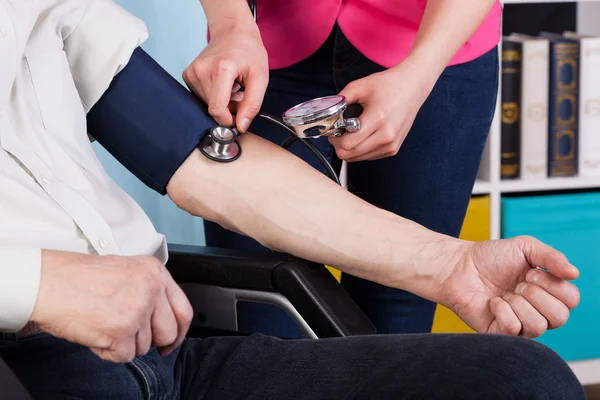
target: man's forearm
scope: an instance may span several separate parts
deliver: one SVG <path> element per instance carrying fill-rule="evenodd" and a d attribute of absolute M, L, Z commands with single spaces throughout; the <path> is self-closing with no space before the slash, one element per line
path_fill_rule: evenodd
<path fill-rule="evenodd" d="M 464 242 L 431 232 L 417 224 L 372 206 L 348 192 L 295 156 L 257 136 L 249 134 L 239 138 L 244 150 L 242 157 L 233 163 L 223 164 L 210 161 L 196 150 L 177 171 L 167 186 L 167 192 L 177 205 L 193 214 L 218 223 L 227 228 L 252 237 L 267 247 L 335 267 L 345 272 L 383 284 L 404 289 L 435 301 L 432 296 L 438 283 L 438 271 L 446 270 L 463 249 Z"/>
<path fill-rule="evenodd" d="M 467 40 L 471 37 L 488 15 L 497 0 L 428 0 L 423 18 L 417 36 L 407 59 L 420 65 L 423 74 L 429 77 L 431 87 L 448 64 Z"/>

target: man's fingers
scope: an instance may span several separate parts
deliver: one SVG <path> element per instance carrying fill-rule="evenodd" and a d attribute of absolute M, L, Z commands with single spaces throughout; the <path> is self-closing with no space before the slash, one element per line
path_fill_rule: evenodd
<path fill-rule="evenodd" d="M 521 335 L 527 338 L 535 338 L 540 336 L 548 329 L 548 321 L 523 297 L 519 295 L 510 293 L 502 297 L 511 307 L 515 314 L 521 322 L 522 328 Z"/>
<path fill-rule="evenodd" d="M 214 71 L 213 78 L 211 83 L 210 94 L 208 98 L 208 110 L 210 115 L 220 124 L 226 126 L 233 126 L 234 121 L 233 117 L 229 111 L 228 106 L 231 98 L 233 86 L 238 75 L 234 67 L 228 64 L 224 64 L 218 66 Z"/>
<path fill-rule="evenodd" d="M 574 280 L 579 276 L 579 272 L 577 268 L 570 264 L 566 256 L 557 250 L 534 238 L 530 237 L 518 237 L 513 239 L 519 241 L 520 246 L 522 251 L 530 265 L 542 268 L 546 270 L 556 277 L 567 280 Z"/>
<path fill-rule="evenodd" d="M 174 281 L 171 280 L 167 285 L 167 296 L 177 323 L 177 334 L 173 343 L 161 349 L 161 354 L 166 355 L 182 344 L 189 329 L 193 316 L 193 309 L 187 297 L 183 291 Z"/>
<path fill-rule="evenodd" d="M 137 332 L 136 339 L 136 355 L 139 357 L 143 356 L 147 354 L 152 344 L 152 332 L 150 323 L 150 319 L 146 321 L 143 321 L 143 325 L 141 329 Z"/>
<path fill-rule="evenodd" d="M 178 332 L 176 318 L 166 294 L 166 288 L 163 288 L 163 292 L 157 300 L 155 308 L 151 318 L 152 338 L 152 345 L 158 347 L 162 347 L 171 345 L 176 340 Z"/>
<path fill-rule="evenodd" d="M 578 288 L 570 282 L 557 278 L 549 273 L 536 268 L 527 272 L 526 277 L 526 281 L 530 283 L 538 286 L 568 307 L 568 309 L 574 309 L 579 304 L 580 298 L 580 294 Z"/>
<path fill-rule="evenodd" d="M 266 91 L 268 83 L 268 74 L 258 73 L 254 74 L 249 75 L 248 83 L 244 82 L 245 88 L 236 119 L 236 125 L 239 131 L 243 133 L 247 131 L 252 121 L 260 111 Z"/>
<path fill-rule="evenodd" d="M 516 336 L 521 332 L 522 326 L 521 322 L 509 304 L 504 300 L 500 298 L 495 298 L 490 301 L 490 309 L 494 317 L 495 317 L 489 328 L 487 333 L 496 334 L 504 334 Z"/>
<path fill-rule="evenodd" d="M 565 304 L 547 292 L 539 286 L 523 282 L 516 287 L 516 293 L 524 297 L 548 322 L 548 328 L 553 329 L 563 326 L 567 321 L 569 317 L 569 310 Z"/>
<path fill-rule="evenodd" d="M 123 338 L 118 342 L 115 343 L 113 347 L 107 348 L 91 348 L 92 352 L 102 359 L 108 361 L 119 363 L 127 363 L 132 361 L 136 354 L 136 346 L 135 339 L 132 337 L 128 338 Z"/>

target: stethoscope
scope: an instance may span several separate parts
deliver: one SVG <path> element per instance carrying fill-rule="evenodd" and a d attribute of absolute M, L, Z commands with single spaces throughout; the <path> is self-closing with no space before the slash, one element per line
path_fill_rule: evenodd
<path fill-rule="evenodd" d="M 264 112 L 259 112 L 258 117 L 265 119 L 283 128 L 290 134 L 290 138 L 283 143 L 281 147 L 288 148 L 294 141 L 299 141 L 303 144 L 316 156 L 326 169 L 326 174 L 339 184 L 339 178 L 331 165 L 322 155 L 316 147 L 304 139 L 315 139 L 325 137 L 337 137 L 349 132 L 357 132 L 360 128 L 360 121 L 357 117 L 345 118 L 344 113 L 348 107 L 344 96 L 334 95 L 310 100 L 290 108 L 279 118 Z M 242 155 L 242 149 L 237 139 L 238 133 L 236 129 L 222 126 L 216 126 L 211 128 L 199 147 L 200 151 L 209 159 L 219 162 L 231 162 L 237 160 Z"/>

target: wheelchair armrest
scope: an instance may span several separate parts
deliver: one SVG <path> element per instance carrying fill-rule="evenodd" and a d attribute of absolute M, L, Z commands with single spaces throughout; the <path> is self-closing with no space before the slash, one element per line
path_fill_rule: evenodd
<path fill-rule="evenodd" d="M 221 287 L 271 292 L 276 292 L 286 297 L 319 338 L 375 334 L 375 327 L 328 270 L 322 265 L 295 258 L 286 254 L 270 252 L 253 252 L 205 247 L 181 245 L 169 245 L 169 259 L 166 266 L 175 280 L 181 283 L 194 283 Z"/>

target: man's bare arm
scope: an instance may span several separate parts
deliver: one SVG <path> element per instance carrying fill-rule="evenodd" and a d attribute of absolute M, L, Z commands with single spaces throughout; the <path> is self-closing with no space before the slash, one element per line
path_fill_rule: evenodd
<path fill-rule="evenodd" d="M 464 252 L 465 242 L 432 232 L 415 223 L 370 205 L 339 186 L 301 160 L 285 150 L 255 135 L 243 135 L 239 139 L 243 148 L 243 156 L 233 163 L 223 164 L 210 161 L 197 150 L 188 158 L 171 179 L 167 187 L 168 194 L 177 205 L 194 215 L 216 222 L 227 228 L 254 238 L 270 249 L 287 252 L 302 258 L 331 265 L 345 272 L 383 284 L 402 288 L 423 296 L 431 296 L 439 271 L 449 268 L 449 257 Z M 435 253 L 444 255 L 431 265 Z"/>
<path fill-rule="evenodd" d="M 178 169 L 167 185 L 167 193 L 180 208 L 254 238 L 267 247 L 333 266 L 347 273 L 389 286 L 403 289 L 451 308 L 469 325 L 479 332 L 521 334 L 528 337 L 540 336 L 546 329 L 562 326 L 568 317 L 570 308 L 575 307 L 580 299 L 577 289 L 566 281 L 577 278 L 578 272 L 560 252 L 530 237 L 520 237 L 507 240 L 472 243 L 433 232 L 415 223 L 368 204 L 345 190 L 292 154 L 257 136 L 249 134 L 239 138 L 244 150 L 241 158 L 229 164 L 217 163 L 209 160 L 195 150 Z"/>

